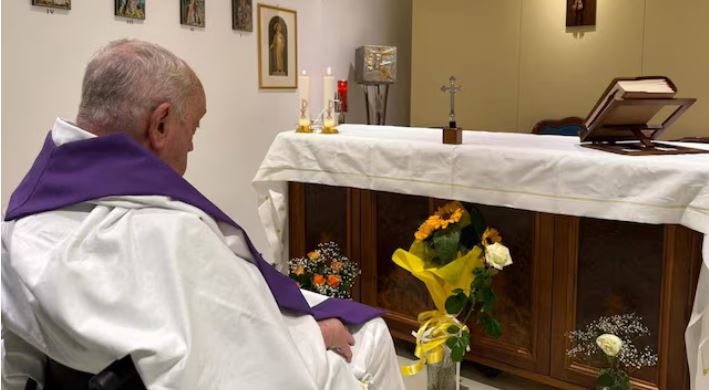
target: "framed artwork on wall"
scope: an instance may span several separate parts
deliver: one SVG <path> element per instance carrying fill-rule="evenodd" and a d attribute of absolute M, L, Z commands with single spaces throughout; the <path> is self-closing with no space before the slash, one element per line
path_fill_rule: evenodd
<path fill-rule="evenodd" d="M 252 0 L 232 0 L 232 28 L 235 30 L 251 32 L 253 31 Z"/>
<path fill-rule="evenodd" d="M 200 27 L 205 27 L 205 0 L 180 0 L 180 23 L 184 25 Z"/>
<path fill-rule="evenodd" d="M 32 5 L 50 7 L 71 10 L 71 0 L 32 0 Z"/>
<path fill-rule="evenodd" d="M 566 25 L 567 27 L 580 26 L 590 26 L 596 24 L 596 0 L 567 0 Z"/>
<path fill-rule="evenodd" d="M 297 89 L 297 15 L 296 11 L 258 3 L 258 43 L 259 75 L 259 88 L 270 89 Z"/>
<path fill-rule="evenodd" d="M 145 0 L 115 0 L 114 3 L 115 15 L 118 16 L 135 19 L 145 19 Z"/>

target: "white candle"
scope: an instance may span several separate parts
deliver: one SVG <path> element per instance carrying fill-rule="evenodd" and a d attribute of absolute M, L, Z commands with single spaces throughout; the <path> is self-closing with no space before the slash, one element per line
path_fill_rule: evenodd
<path fill-rule="evenodd" d="M 299 115 L 300 119 L 299 122 L 302 126 L 305 123 L 305 125 L 309 125 L 310 112 L 309 101 L 309 90 L 310 78 L 304 69 L 298 77 L 299 99 Z M 307 120 L 304 122 L 303 119 Z"/>
<path fill-rule="evenodd" d="M 331 67 L 327 67 L 326 74 L 323 79 L 323 102 L 325 113 L 325 118 L 329 117 L 328 116 L 328 109 L 330 109 L 330 116 L 332 117 L 334 114 L 334 104 L 335 84 L 335 80 L 333 76 Z"/>

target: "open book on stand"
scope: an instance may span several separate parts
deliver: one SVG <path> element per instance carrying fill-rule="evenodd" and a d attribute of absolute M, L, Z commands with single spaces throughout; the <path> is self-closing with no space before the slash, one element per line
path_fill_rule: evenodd
<path fill-rule="evenodd" d="M 652 141 L 657 137 L 697 100 L 694 99 L 673 98 L 678 90 L 669 78 L 662 76 L 654 77 L 624 78 L 614 79 L 594 106 L 585 121 L 586 130 L 580 133 L 582 146 L 627 155 L 669 154 L 692 153 L 706 153 L 709 151 L 667 144 L 662 144 Z"/>

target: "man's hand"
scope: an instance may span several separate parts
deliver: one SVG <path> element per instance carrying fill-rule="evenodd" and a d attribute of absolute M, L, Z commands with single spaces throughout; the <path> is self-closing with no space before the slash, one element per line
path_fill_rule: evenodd
<path fill-rule="evenodd" d="M 344 357 L 347 362 L 351 362 L 352 354 L 350 346 L 354 345 L 355 341 L 352 335 L 340 320 L 335 318 L 330 318 L 318 322 L 325 344 L 326 348 L 332 349 Z"/>

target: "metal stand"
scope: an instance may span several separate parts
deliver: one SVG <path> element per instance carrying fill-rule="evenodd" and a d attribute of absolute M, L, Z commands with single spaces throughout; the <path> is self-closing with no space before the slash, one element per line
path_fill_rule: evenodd
<path fill-rule="evenodd" d="M 367 124 L 370 125 L 372 124 L 377 125 L 384 125 L 386 116 L 389 88 L 390 84 L 363 84 L 362 88 L 364 92 L 366 113 L 367 117 Z M 376 87 L 374 92 L 370 98 L 369 87 Z M 372 111 L 370 106 L 374 106 L 374 123 L 372 123 Z M 382 86 L 384 87 L 382 92 Z"/>

